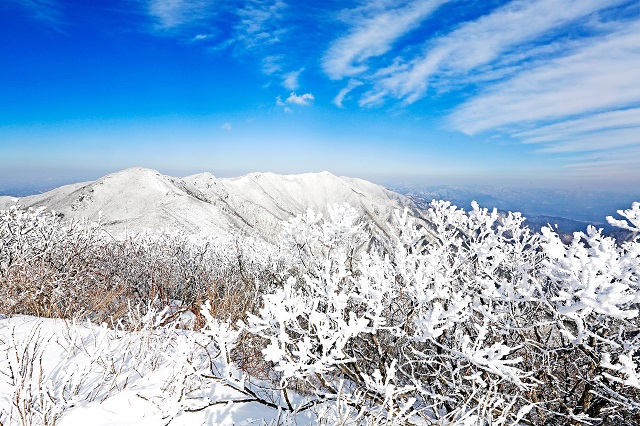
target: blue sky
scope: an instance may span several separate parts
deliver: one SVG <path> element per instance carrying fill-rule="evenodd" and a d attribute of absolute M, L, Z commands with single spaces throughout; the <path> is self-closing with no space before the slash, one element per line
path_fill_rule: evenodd
<path fill-rule="evenodd" d="M 323 171 L 381 181 L 406 179 L 434 183 L 585 187 L 597 189 L 637 191 L 640 186 L 640 1 L 528 0 L 515 1 L 437 0 L 308 1 L 266 0 L 238 1 L 135 0 L 78 2 L 57 0 L 4 0 L 0 5 L 0 184 L 5 186 L 28 181 L 94 179 L 106 173 L 133 166 L 151 167 L 173 176 L 208 171 L 220 176 L 234 176 L 254 171 L 289 173 Z"/>

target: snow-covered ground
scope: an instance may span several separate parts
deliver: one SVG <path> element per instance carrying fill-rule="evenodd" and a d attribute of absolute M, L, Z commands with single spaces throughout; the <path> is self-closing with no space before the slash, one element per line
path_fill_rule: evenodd
<path fill-rule="evenodd" d="M 237 389 L 252 388 L 239 380 L 240 373 L 227 367 L 221 357 L 210 364 L 202 347 L 208 344 L 211 351 L 218 348 L 209 335 L 164 327 L 149 327 L 149 323 L 138 332 L 115 331 L 104 326 L 27 316 L 0 319 L 0 393 L 0 425 L 25 424 L 29 425 L 56 424 L 61 426 L 108 425 L 257 425 L 280 424 L 293 421 L 294 416 L 260 402 L 251 402 L 257 398 Z M 295 425 L 318 423 L 317 411 L 308 410 L 295 416 Z M 271 401 L 279 403 L 277 397 Z"/>

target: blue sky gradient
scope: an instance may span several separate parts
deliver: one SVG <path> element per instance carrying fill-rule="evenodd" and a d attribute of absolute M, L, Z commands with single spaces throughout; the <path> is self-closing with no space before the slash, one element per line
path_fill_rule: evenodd
<path fill-rule="evenodd" d="M 434 184 L 497 184 L 525 187 L 554 186 L 640 192 L 640 3 L 636 0 L 527 0 L 513 1 L 433 0 L 309 1 L 263 0 L 218 2 L 201 0 L 133 0 L 80 2 L 56 0 L 5 0 L 0 6 L 0 187 L 45 180 L 88 180 L 130 166 L 144 166 L 179 176 L 208 170 L 219 176 L 233 176 L 255 171 L 291 173 L 325 171 L 378 181 L 411 180 Z"/>

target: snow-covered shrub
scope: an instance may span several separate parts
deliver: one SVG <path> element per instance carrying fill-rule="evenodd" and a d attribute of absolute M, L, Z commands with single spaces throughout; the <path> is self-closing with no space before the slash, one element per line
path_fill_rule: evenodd
<path fill-rule="evenodd" d="M 368 238 L 355 212 L 344 206 L 334 208 L 327 220 L 310 212 L 291 221 L 284 231 L 284 244 L 304 267 L 272 292 L 264 295 L 258 315 L 249 315 L 248 330 L 265 340 L 264 358 L 273 364 L 282 384 L 303 382 L 310 395 L 306 405 L 335 400 L 336 406 L 350 406 L 361 419 L 385 419 L 391 422 L 438 422 L 466 424 L 528 422 L 556 424 L 593 421 L 618 422 L 638 412 L 638 310 L 640 264 L 637 239 L 621 247 L 592 228 L 585 234 L 577 234 L 572 244 L 566 247 L 550 228 L 541 235 L 529 232 L 519 214 L 501 215 L 474 205 L 468 213 L 445 202 L 433 202 L 426 215 L 433 232 L 419 228 L 407 213 L 398 213 L 391 227 L 394 237 L 379 251 L 356 252 L 353 243 Z"/>
<path fill-rule="evenodd" d="M 124 290 L 116 278 L 108 276 L 108 271 L 96 260 L 105 258 L 110 255 L 104 251 L 101 241 L 105 238 L 98 224 L 66 221 L 54 212 L 46 213 L 41 209 L 25 210 L 13 205 L 9 210 L 0 211 L 0 310 L 4 313 L 26 313 L 40 316 L 57 317 L 70 317 L 77 314 L 82 314 L 84 309 L 101 310 L 101 304 L 118 304 Z"/>
<path fill-rule="evenodd" d="M 637 235 L 633 240 L 619 245 L 611 238 L 603 235 L 601 230 L 589 226 L 586 233 L 576 231 L 570 244 L 564 245 L 550 228 L 543 229 L 542 246 L 547 256 L 544 262 L 545 301 L 548 305 L 547 315 L 551 324 L 537 329 L 537 349 L 531 348 L 531 352 L 539 352 L 539 363 L 531 366 L 537 378 L 545 382 L 537 393 L 549 401 L 545 409 L 566 413 L 571 418 L 594 422 L 603 419 L 612 424 L 634 424 L 640 421 L 640 321 L 637 314 L 640 304 L 640 241 Z M 609 218 L 610 223 L 638 232 L 638 203 L 634 203 L 632 209 L 620 212 L 632 225 Z M 551 415 L 540 411 L 541 420 Z"/>
<path fill-rule="evenodd" d="M 174 313 L 190 310 L 196 313 L 204 301 L 209 300 L 216 316 L 234 322 L 244 317 L 246 311 L 253 310 L 260 291 L 260 283 L 271 281 L 272 265 L 268 260 L 273 250 L 268 244 L 248 239 L 229 240 L 221 239 L 193 239 L 168 231 L 128 236 L 120 239 L 113 238 L 98 223 L 69 221 L 54 212 L 47 213 L 43 209 L 27 210 L 15 206 L 0 212 L 0 313 L 70 318 L 88 317 L 98 322 L 109 319 L 126 317 L 130 306 L 156 300 L 159 308 L 170 305 L 174 306 Z"/>

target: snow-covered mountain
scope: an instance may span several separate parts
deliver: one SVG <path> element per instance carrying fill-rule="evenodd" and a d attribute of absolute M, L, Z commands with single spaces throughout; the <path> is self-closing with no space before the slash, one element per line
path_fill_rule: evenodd
<path fill-rule="evenodd" d="M 102 213 L 102 224 L 115 235 L 127 231 L 134 232 L 150 229 L 170 228 L 193 234 L 203 233 L 226 234 L 237 231 L 271 240 L 278 234 L 282 222 L 309 209 L 326 214 L 327 205 L 347 202 L 383 229 L 393 211 L 407 206 L 413 210 L 416 206 L 406 197 L 364 180 L 335 176 L 327 172 L 292 175 L 280 175 L 269 173 L 253 173 L 239 178 L 217 178 L 208 172 L 181 178 L 166 176 L 154 170 L 139 168 L 132 168 L 108 175 L 95 181 L 64 186 L 42 194 L 22 198 L 17 202 L 24 207 L 44 207 L 58 212 L 69 218 L 96 220 Z M 15 202 L 12 197 L 0 197 L 0 208 L 6 208 Z"/>

